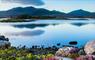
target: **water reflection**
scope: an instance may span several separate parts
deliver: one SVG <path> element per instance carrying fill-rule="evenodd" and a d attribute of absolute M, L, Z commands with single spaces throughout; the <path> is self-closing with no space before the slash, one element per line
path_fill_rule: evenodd
<path fill-rule="evenodd" d="M 0 34 L 2 34 L 6 36 L 35 36 L 40 35 L 44 33 L 44 31 L 39 29 L 36 29 L 32 30 L 34 29 L 24 28 L 16 28 L 12 26 L 0 26 Z"/>
<path fill-rule="evenodd" d="M 87 41 L 94 40 L 95 40 L 95 24 L 94 24 L 90 22 L 91 23 L 85 22 L 86 23 L 80 22 L 81 23 L 76 22 L 78 23 L 74 22 L 72 24 L 69 20 L 68 24 L 67 22 L 63 23 L 51 24 L 46 25 L 48 24 L 44 25 L 42 23 L 42 26 L 38 26 L 41 24 L 38 24 L 35 28 L 32 26 L 36 26 L 32 24 L 21 25 L 23 24 L 20 25 L 19 23 L 17 26 L 17 24 L 14 26 L 15 25 L 3 26 L 0 25 L 0 33 L 6 35 L 8 38 L 9 36 L 10 42 L 11 42 L 13 46 L 26 45 L 27 47 L 31 47 L 33 45 L 39 45 L 52 46 L 58 44 L 56 43 L 61 43 L 61 45 L 69 45 L 69 42 L 72 41 L 77 41 L 78 43 L 76 46 L 80 47 L 84 45 Z M 19 26 L 21 27 L 18 27 Z M 28 27 L 29 26 L 31 27 Z"/>
<path fill-rule="evenodd" d="M 38 27 L 45 27 L 49 25 L 50 24 L 28 24 L 24 25 L 20 24 L 22 25 L 13 25 L 14 27 L 23 28 L 33 28 L 31 29 Z"/>
<path fill-rule="evenodd" d="M 14 35 L 12 36 L 35 36 L 43 34 L 45 32 L 42 30 L 35 30 L 33 31 L 25 31 L 14 33 L 7 33 L 8 37 L 10 34 L 10 36 Z"/>
<path fill-rule="evenodd" d="M 80 26 L 88 24 L 89 23 L 70 23 L 77 26 Z"/>

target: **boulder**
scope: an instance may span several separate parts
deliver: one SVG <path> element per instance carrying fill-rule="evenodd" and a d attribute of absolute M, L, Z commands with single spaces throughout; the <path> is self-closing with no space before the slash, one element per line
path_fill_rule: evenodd
<path fill-rule="evenodd" d="M 74 47 L 64 47 L 62 48 L 61 48 L 57 51 L 55 55 L 57 56 L 66 57 L 72 54 L 74 54 L 78 53 L 79 49 Z"/>
<path fill-rule="evenodd" d="M 0 36 L 0 48 L 7 48 L 11 45 L 8 38 L 5 38 L 5 36 Z"/>
<path fill-rule="evenodd" d="M 95 56 L 91 55 L 81 55 L 81 56 L 76 58 L 75 60 L 95 60 Z"/>
<path fill-rule="evenodd" d="M 87 42 L 87 43 L 84 48 L 84 50 L 87 55 L 91 55 L 94 54 L 95 56 L 94 52 L 95 54 L 95 40 L 93 41 Z"/>
<path fill-rule="evenodd" d="M 7 41 L 0 41 L 0 46 L 7 45 L 11 43 Z"/>
<path fill-rule="evenodd" d="M 81 50 L 77 53 L 80 55 L 86 55 L 86 54 L 84 50 L 85 49 L 79 49 Z"/>
<path fill-rule="evenodd" d="M 4 38 L 6 37 L 2 35 L 0 37 L 0 42 L 1 40 L 4 41 L 9 41 L 9 39 L 8 38 Z"/>

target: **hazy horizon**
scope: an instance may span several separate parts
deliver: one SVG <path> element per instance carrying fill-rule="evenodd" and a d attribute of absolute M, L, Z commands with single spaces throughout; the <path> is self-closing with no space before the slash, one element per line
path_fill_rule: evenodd
<path fill-rule="evenodd" d="M 57 0 L 0 0 L 0 11 L 3 11 L 11 9 L 17 7 L 25 7 L 32 6 L 38 8 L 44 8 L 50 10 L 55 10 L 63 12 L 72 12 L 70 11 L 81 9 L 92 12 L 95 12 L 94 5 L 95 7 L 95 0 L 59 0 L 61 1 Z"/>

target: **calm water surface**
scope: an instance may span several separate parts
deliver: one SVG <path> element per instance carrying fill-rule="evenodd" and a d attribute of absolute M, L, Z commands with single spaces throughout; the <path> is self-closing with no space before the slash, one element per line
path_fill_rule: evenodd
<path fill-rule="evenodd" d="M 52 46 L 58 44 L 56 43 L 61 43 L 61 45 L 69 45 L 69 42 L 72 41 L 76 41 L 79 43 L 75 46 L 81 47 L 85 45 L 85 43 L 91 40 L 95 40 L 95 21 L 90 19 L 90 20 L 67 20 L 69 21 L 63 20 L 39 20 L 31 22 L 26 22 L 20 23 L 22 22 L 16 23 L 0 23 L 0 34 L 2 34 L 9 38 L 12 45 L 13 46 L 20 46 L 20 45 L 22 46 L 27 45 L 25 46 L 30 47 L 34 45 L 41 45 L 39 46 L 43 45 L 47 47 L 48 46 Z"/>

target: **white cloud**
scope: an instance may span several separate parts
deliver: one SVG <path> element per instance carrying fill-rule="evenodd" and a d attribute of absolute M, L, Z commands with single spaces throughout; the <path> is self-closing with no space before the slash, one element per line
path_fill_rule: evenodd
<path fill-rule="evenodd" d="M 36 6 L 41 5 L 43 5 L 45 3 L 41 0 L 1 0 L 2 3 L 6 3 L 4 2 L 8 3 L 6 2 L 11 3 L 17 3 L 27 5 L 38 5 Z"/>

